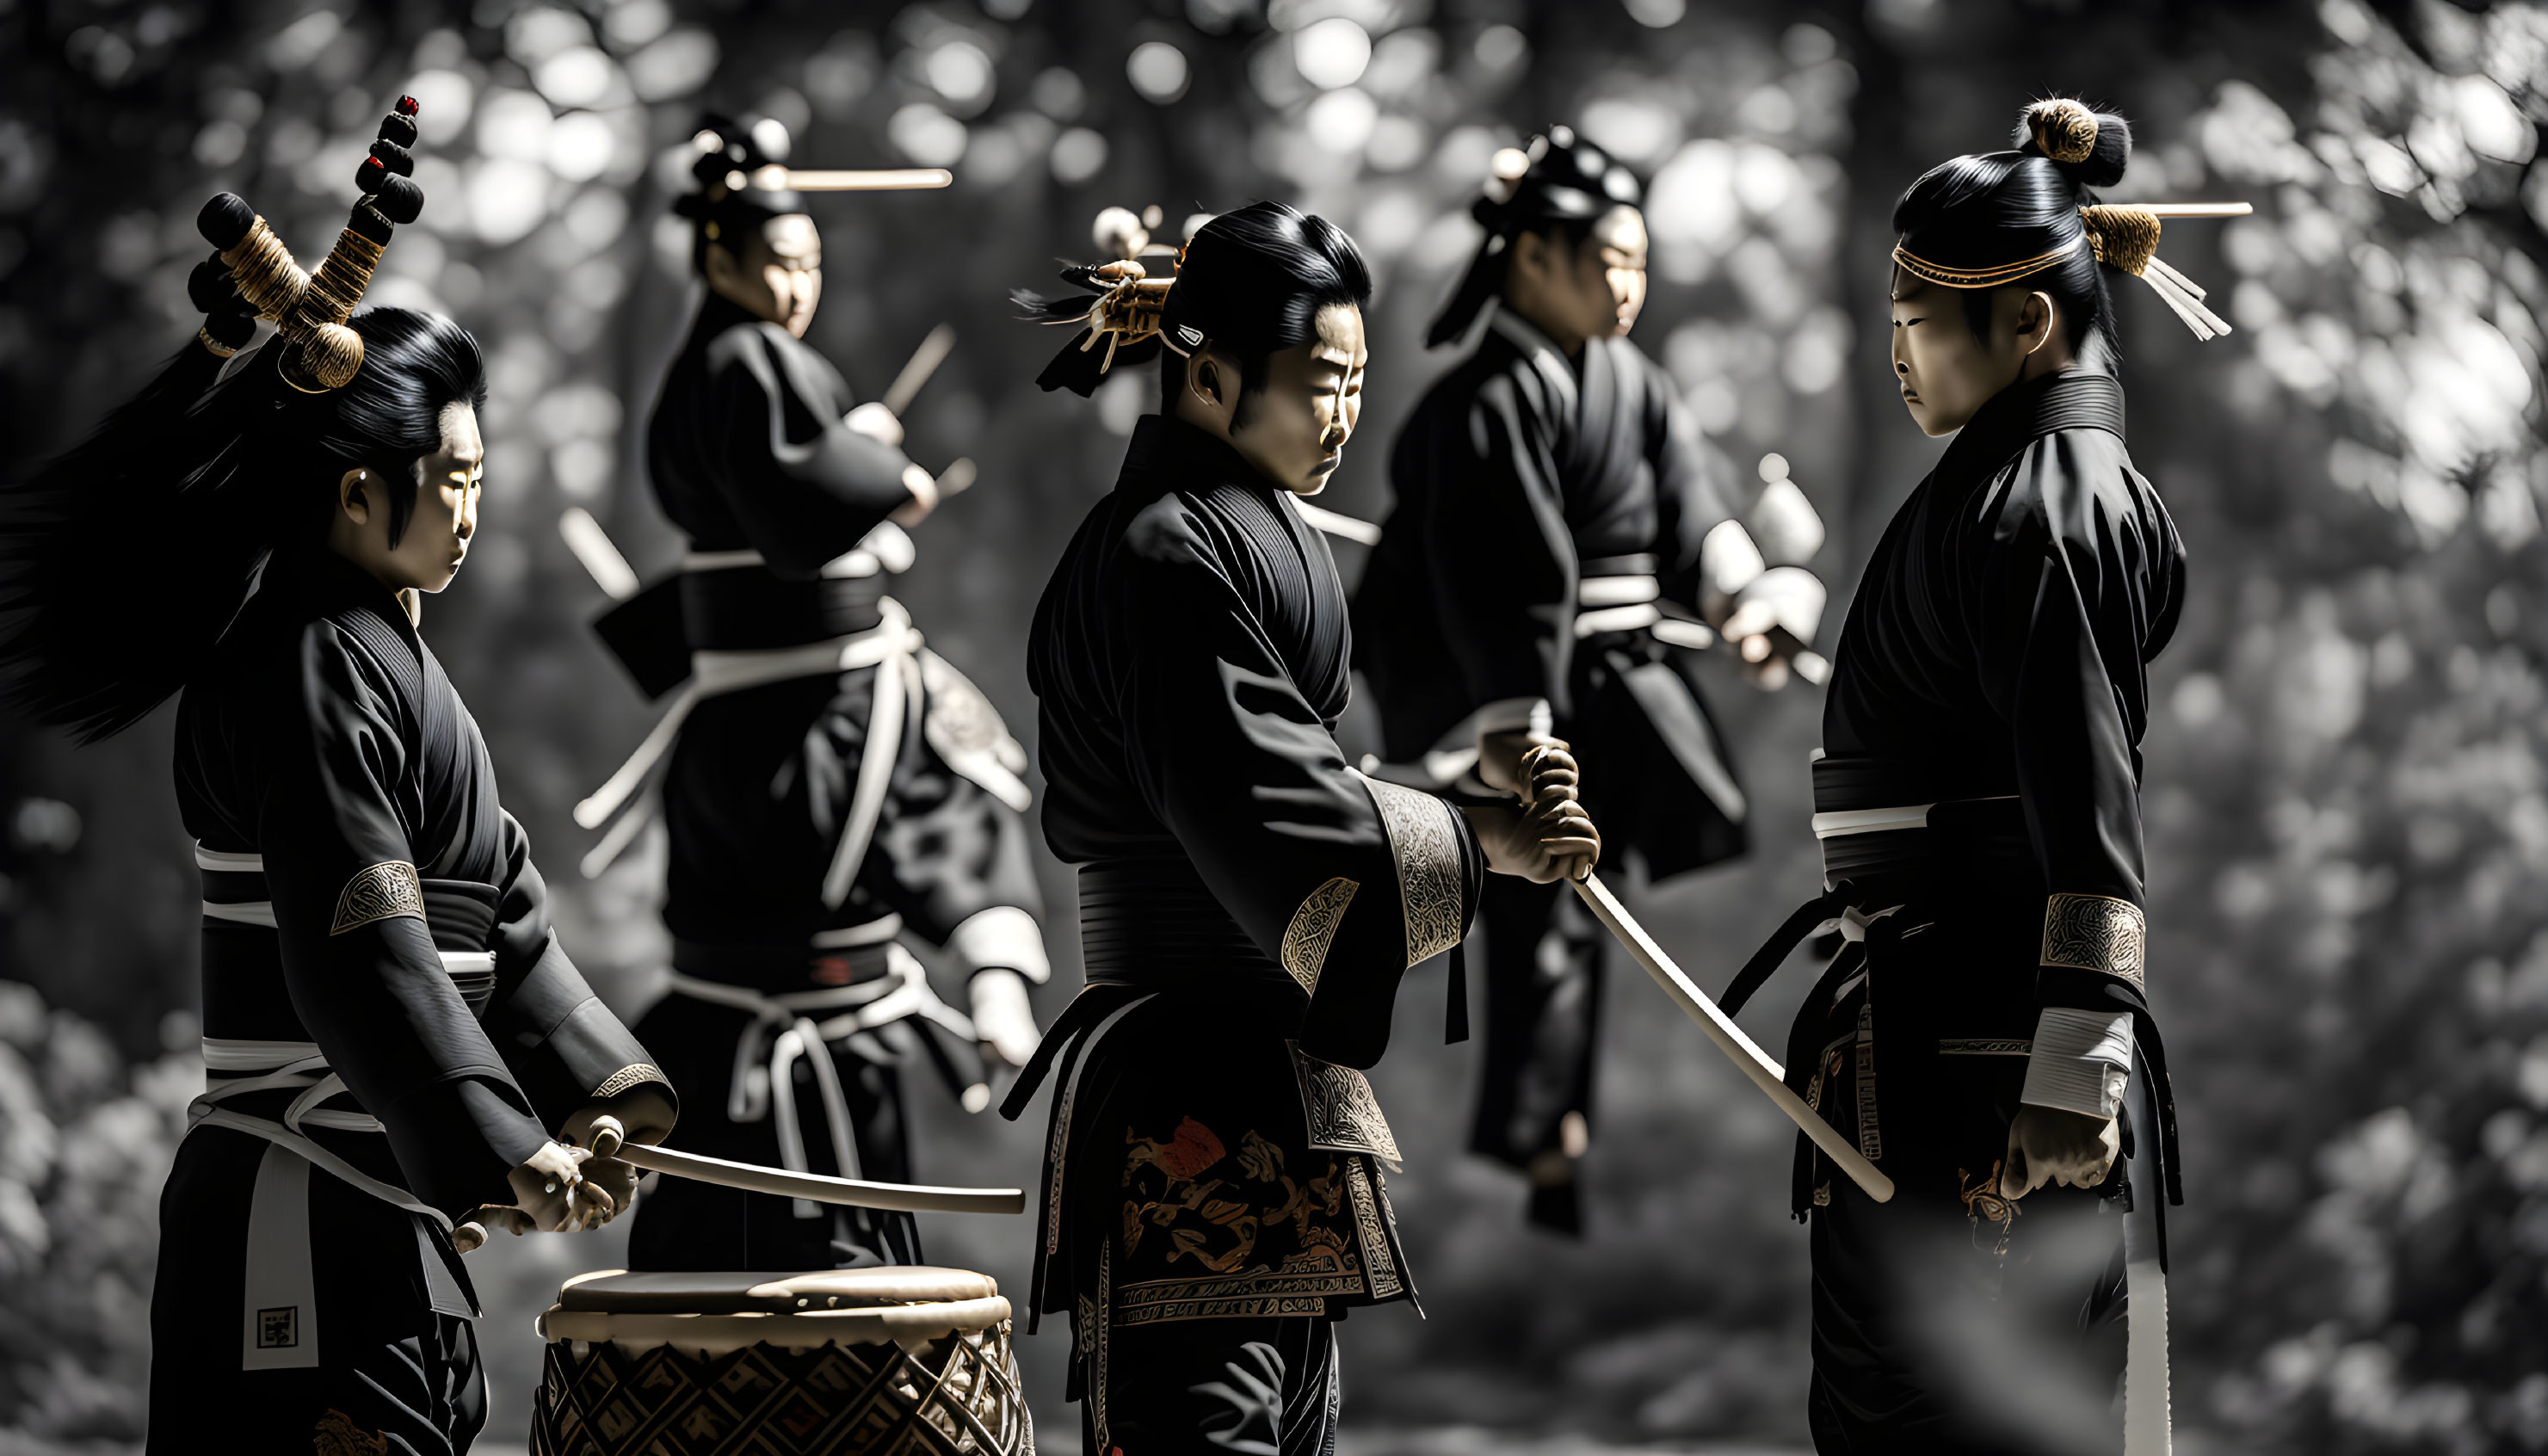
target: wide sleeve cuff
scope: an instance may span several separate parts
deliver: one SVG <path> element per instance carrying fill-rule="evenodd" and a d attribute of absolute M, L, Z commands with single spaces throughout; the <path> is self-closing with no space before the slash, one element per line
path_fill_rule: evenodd
<path fill-rule="evenodd" d="M 668 1079 L 630 1030 L 593 993 L 563 951 L 553 940 L 527 976 L 488 1016 L 489 1027 L 506 1062 L 543 1124 L 556 1129 L 583 1107 L 650 1083 L 661 1084 L 668 1101 L 679 1104 Z"/>
<path fill-rule="evenodd" d="M 505 1176 L 550 1140 L 535 1118 L 502 1089 L 480 1077 L 457 1077 L 420 1087 L 376 1112 L 384 1126 L 404 1181 L 420 1202 L 457 1218 L 484 1204 L 512 1204 L 514 1195 Z"/>
<path fill-rule="evenodd" d="M 2128 900 L 2103 895 L 2056 892 L 2048 897 L 2041 956 L 2042 965 L 2082 969 L 2114 976 L 2144 992 L 2145 921 L 2141 908 Z"/>
<path fill-rule="evenodd" d="M 2115 1117 L 2131 1072 L 2134 1045 L 2134 1024 L 2131 1015 L 2048 1007 L 2041 1010 L 2020 1101 L 2100 1118 Z"/>
<path fill-rule="evenodd" d="M 949 936 L 944 948 L 966 974 L 994 967 L 1013 970 L 1035 985 L 1048 982 L 1051 972 L 1045 945 L 1034 917 L 1019 907 L 1003 905 L 986 908 L 961 921 Z"/>
<path fill-rule="evenodd" d="M 1466 861 L 1463 851 L 1465 831 L 1452 806 L 1440 796 L 1378 779 L 1363 779 L 1379 811 L 1395 864 L 1403 918 L 1407 968 L 1456 948 L 1465 937 L 1468 917 Z"/>

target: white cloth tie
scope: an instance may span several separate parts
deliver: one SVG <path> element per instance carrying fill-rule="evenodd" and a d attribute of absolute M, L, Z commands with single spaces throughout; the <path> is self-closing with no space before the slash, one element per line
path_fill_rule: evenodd
<path fill-rule="evenodd" d="M 791 1171 L 810 1172 L 795 1097 L 792 1068 L 800 1056 L 810 1063 L 840 1177 L 861 1177 L 847 1100 L 828 1044 L 913 1017 L 931 1020 L 964 1042 L 976 1040 L 972 1021 L 938 997 L 920 961 L 898 943 L 886 946 L 888 972 L 877 979 L 835 988 L 772 994 L 673 971 L 671 993 L 746 1012 L 752 1017 L 737 1040 L 727 1110 L 728 1119 L 741 1124 L 773 1118 L 782 1164 Z M 820 1211 L 809 1201 L 796 1200 L 796 1217 L 815 1218 Z M 814 1013 L 839 1012 L 817 1022 Z"/>

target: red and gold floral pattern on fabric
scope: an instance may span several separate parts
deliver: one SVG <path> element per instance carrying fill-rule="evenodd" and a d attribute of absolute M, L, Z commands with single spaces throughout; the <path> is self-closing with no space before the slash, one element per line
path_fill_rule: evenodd
<path fill-rule="evenodd" d="M 1130 1129 L 1122 1174 L 1121 1229 L 1111 1269 L 1112 1322 L 1126 1326 L 1195 1319 L 1326 1315 L 1330 1298 L 1387 1299 L 1406 1290 L 1389 1240 L 1378 1173 L 1366 1153 L 1285 1147 L 1250 1127 L 1228 1135 L 1188 1117 L 1153 1136 Z"/>

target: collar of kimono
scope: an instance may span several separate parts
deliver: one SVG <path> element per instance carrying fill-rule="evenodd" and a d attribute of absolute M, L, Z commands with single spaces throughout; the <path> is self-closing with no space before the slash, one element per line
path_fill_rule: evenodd
<path fill-rule="evenodd" d="M 1493 304 L 1488 327 L 1514 347 L 1546 380 L 1571 412 L 1578 405 L 1579 383 L 1574 365 L 1544 332 L 1498 299 Z"/>
<path fill-rule="evenodd" d="M 1227 483 L 1256 484 L 1270 490 L 1276 489 L 1227 441 L 1196 425 L 1170 415 L 1146 414 L 1139 417 L 1119 476 L 1117 491 L 1147 498 L 1173 491 Z"/>
<path fill-rule="evenodd" d="M 2124 437 L 2124 397 L 2119 382 L 2107 375 L 2074 368 L 2011 386 L 1987 402 L 1961 430 L 1935 470 L 1940 480 L 1992 472 L 2036 438 L 2068 429 L 2100 429 Z"/>

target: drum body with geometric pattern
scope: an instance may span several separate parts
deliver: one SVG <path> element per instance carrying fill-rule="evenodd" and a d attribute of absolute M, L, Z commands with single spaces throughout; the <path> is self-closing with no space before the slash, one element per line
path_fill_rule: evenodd
<path fill-rule="evenodd" d="M 1033 1430 L 1012 1349 L 1009 1305 L 987 1276 L 951 1268 L 892 1266 L 802 1274 L 602 1272 L 571 1279 L 539 1325 L 549 1343 L 530 1446 L 536 1456 L 1033 1456 Z"/>

